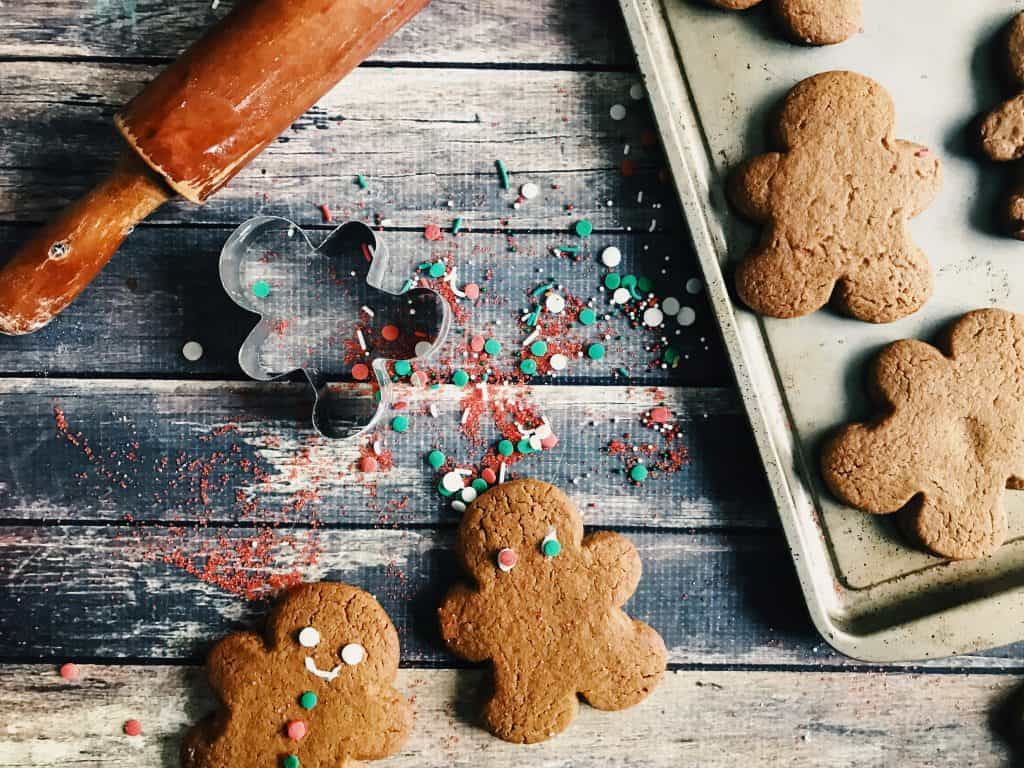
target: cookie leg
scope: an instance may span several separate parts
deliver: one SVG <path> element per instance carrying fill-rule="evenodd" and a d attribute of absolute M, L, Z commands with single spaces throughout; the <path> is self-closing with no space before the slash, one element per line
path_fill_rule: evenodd
<path fill-rule="evenodd" d="M 923 253 L 910 244 L 901 252 L 894 253 L 883 261 L 879 260 L 862 266 L 859 270 L 842 278 L 837 286 L 836 301 L 840 308 L 854 317 L 868 322 L 881 323 L 891 322 L 913 314 L 927 302 L 933 290 L 933 275 L 931 267 Z"/>
<path fill-rule="evenodd" d="M 736 285 L 739 296 L 754 311 L 773 317 L 794 318 L 809 314 L 823 307 L 828 301 L 835 285 L 836 266 L 833 259 L 822 250 L 793 249 L 784 237 L 775 236 L 770 242 L 738 265 L 736 273 Z"/>
<path fill-rule="evenodd" d="M 914 533 L 923 544 L 939 555 L 953 559 L 972 559 L 986 556 L 995 551 L 1005 539 L 1008 527 L 1005 509 L 1002 504 L 1002 487 L 990 484 L 987 490 L 980 490 L 973 482 L 984 483 L 986 478 L 969 476 L 961 478 L 970 490 L 968 499 L 963 497 L 964 489 L 960 483 L 948 492 L 938 492 L 926 495 L 912 523 Z"/>
<path fill-rule="evenodd" d="M 862 0 L 777 0 L 777 12 L 790 31 L 799 41 L 815 45 L 825 45 L 839 43 L 851 37 L 860 30 L 862 23 Z"/>
<path fill-rule="evenodd" d="M 491 732 L 503 740 L 515 743 L 537 743 L 548 739 L 566 729 L 578 712 L 578 698 L 575 691 L 568 691 L 561 687 L 552 687 L 553 676 L 545 675 L 543 667 L 537 667 L 528 675 L 517 675 L 509 671 L 495 671 L 495 694 L 485 708 L 485 719 Z"/>
<path fill-rule="evenodd" d="M 610 650 L 604 655 L 602 668 L 591 671 L 588 682 L 584 685 L 581 694 L 590 705 L 600 710 L 619 710 L 635 705 L 647 697 L 661 681 L 666 668 L 667 654 L 662 638 L 650 626 L 638 621 L 633 621 L 623 615 L 624 620 L 632 625 L 625 633 L 619 633 L 605 644 Z M 627 641 L 622 640 L 623 635 L 631 639 Z"/>

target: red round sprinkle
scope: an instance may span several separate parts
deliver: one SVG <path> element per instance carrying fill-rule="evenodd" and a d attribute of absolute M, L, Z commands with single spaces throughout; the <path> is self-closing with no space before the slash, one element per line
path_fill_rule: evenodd
<path fill-rule="evenodd" d="M 557 446 L 559 442 L 557 436 L 552 434 L 542 439 L 541 442 L 542 448 L 545 450 L 549 450 Z"/>
<path fill-rule="evenodd" d="M 493 469 L 487 467 L 482 470 L 481 476 L 489 485 L 493 485 L 497 479 L 496 474 Z"/>
<path fill-rule="evenodd" d="M 62 678 L 66 680 L 74 680 L 78 678 L 80 674 L 79 668 L 73 663 L 65 663 L 59 668 L 59 673 Z"/>
<path fill-rule="evenodd" d="M 472 283 L 468 283 L 464 288 L 464 292 L 469 299 L 474 301 L 479 298 L 481 291 L 479 285 Z"/>
<path fill-rule="evenodd" d="M 498 555 L 498 564 L 506 568 L 512 568 L 516 565 L 518 558 L 516 552 L 508 547 L 500 551 Z"/>
<path fill-rule="evenodd" d="M 370 369 L 365 363 L 356 363 L 352 368 L 352 375 L 355 380 L 360 381 L 364 381 L 368 379 L 370 374 Z"/>
<path fill-rule="evenodd" d="M 436 224 L 430 224 L 425 227 L 424 234 L 425 238 L 430 241 L 440 241 L 443 237 L 440 227 Z"/>
<path fill-rule="evenodd" d="M 123 729 L 124 733 L 129 736 L 139 736 L 142 732 L 142 725 L 137 719 L 131 719 L 124 722 Z"/>
<path fill-rule="evenodd" d="M 650 418 L 652 422 L 660 424 L 666 423 L 670 421 L 672 416 L 670 411 L 667 407 L 659 406 L 652 409 L 650 413 Z"/>
<path fill-rule="evenodd" d="M 478 335 L 473 337 L 470 342 L 470 347 L 473 352 L 479 352 L 483 351 L 485 344 L 485 340 L 483 336 Z"/>
<path fill-rule="evenodd" d="M 372 473 L 377 471 L 379 466 L 377 460 L 371 456 L 364 456 L 360 461 L 360 470 L 365 473 Z"/>
<path fill-rule="evenodd" d="M 623 176 L 627 177 L 631 177 L 635 174 L 636 168 L 634 161 L 627 159 L 621 163 L 621 172 Z"/>
<path fill-rule="evenodd" d="M 287 725 L 287 733 L 289 738 L 295 741 L 300 741 L 307 735 L 307 726 L 305 722 L 297 720 L 295 721 L 290 721 Z"/>
<path fill-rule="evenodd" d="M 395 341 L 399 338 L 400 332 L 397 326 L 388 324 L 381 329 L 381 336 L 387 341 L 391 342 Z"/>

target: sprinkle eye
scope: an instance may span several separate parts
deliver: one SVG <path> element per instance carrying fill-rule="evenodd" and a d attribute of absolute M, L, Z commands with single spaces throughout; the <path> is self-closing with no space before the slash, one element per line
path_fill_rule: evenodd
<path fill-rule="evenodd" d="M 313 626 L 307 626 L 300 631 L 298 638 L 300 645 L 307 648 L 314 648 L 320 643 L 321 637 L 319 632 Z"/>
<path fill-rule="evenodd" d="M 341 658 L 344 663 L 349 666 L 354 666 L 363 662 L 366 657 L 366 652 L 363 646 L 357 643 L 351 643 L 344 646 L 341 652 Z"/>
<path fill-rule="evenodd" d="M 555 529 L 551 527 L 541 544 L 541 550 L 546 557 L 552 558 L 560 554 L 562 548 L 557 536 Z"/>
<path fill-rule="evenodd" d="M 504 548 L 497 554 L 497 564 L 500 570 L 506 573 L 511 571 L 517 563 L 518 557 L 516 552 L 510 548 Z"/>

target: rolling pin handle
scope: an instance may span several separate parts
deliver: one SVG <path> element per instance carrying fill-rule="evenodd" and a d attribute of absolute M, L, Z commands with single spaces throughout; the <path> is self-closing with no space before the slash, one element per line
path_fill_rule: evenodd
<path fill-rule="evenodd" d="M 0 267 L 0 334 L 21 335 L 31 333 L 44 326 L 73 301 L 112 257 L 132 228 L 175 194 L 135 153 L 124 153 L 110 176 L 39 231 L 5 264 Z"/>

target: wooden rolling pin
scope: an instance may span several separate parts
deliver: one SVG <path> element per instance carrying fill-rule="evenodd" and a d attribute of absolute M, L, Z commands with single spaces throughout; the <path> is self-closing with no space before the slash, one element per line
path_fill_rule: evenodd
<path fill-rule="evenodd" d="M 224 185 L 256 155 L 431 0 L 240 0 L 233 11 L 139 94 L 114 120 L 128 145 L 109 177 L 36 234 L 0 271 L 0 334 L 25 334 L 40 329 L 74 300 L 111 258 L 132 228 L 176 194 L 200 204 Z"/>

